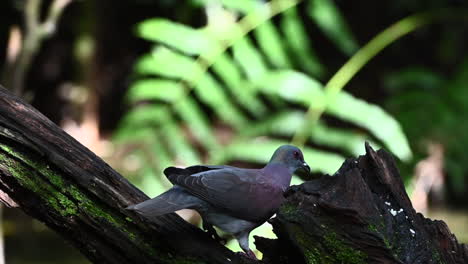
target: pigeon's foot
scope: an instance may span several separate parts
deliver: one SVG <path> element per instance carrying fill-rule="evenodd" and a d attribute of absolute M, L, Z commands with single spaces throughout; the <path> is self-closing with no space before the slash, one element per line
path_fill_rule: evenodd
<path fill-rule="evenodd" d="M 248 250 L 247 252 L 239 252 L 237 253 L 243 256 L 254 260 L 258 260 L 256 256 L 252 250 Z"/>

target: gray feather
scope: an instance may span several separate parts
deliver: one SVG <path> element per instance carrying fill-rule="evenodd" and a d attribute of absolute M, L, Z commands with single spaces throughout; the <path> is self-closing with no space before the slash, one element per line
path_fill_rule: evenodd
<path fill-rule="evenodd" d="M 194 208 L 204 202 L 199 199 L 188 193 L 182 188 L 178 186 L 174 186 L 174 187 L 170 189 L 162 194 L 152 199 L 147 200 L 141 203 L 127 207 L 126 209 L 136 211 L 141 214 L 147 217 L 154 217 L 174 212 L 178 210 L 189 208 Z"/>

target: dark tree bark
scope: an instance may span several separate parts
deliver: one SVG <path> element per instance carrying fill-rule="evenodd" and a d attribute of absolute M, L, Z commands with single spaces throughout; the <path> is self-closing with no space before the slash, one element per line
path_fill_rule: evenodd
<path fill-rule="evenodd" d="M 125 207 L 149 198 L 100 159 L 30 106 L 0 87 L 0 199 L 6 204 L 12 206 L 17 205 L 28 214 L 40 220 L 68 240 L 94 263 L 255 263 L 235 254 L 213 240 L 201 230 L 187 223 L 174 214 L 167 215 L 150 220 L 141 218 L 126 211 Z M 257 247 L 264 253 L 264 263 L 468 263 L 468 249 L 466 245 L 460 245 L 443 222 L 430 220 L 415 212 L 407 196 L 392 157 L 384 151 L 376 152 L 366 145 L 367 154 L 356 159 L 347 160 L 334 176 L 327 176 L 293 187 L 286 193 L 287 201 L 281 208 L 276 218 L 271 220 L 278 239 L 256 238 Z"/>

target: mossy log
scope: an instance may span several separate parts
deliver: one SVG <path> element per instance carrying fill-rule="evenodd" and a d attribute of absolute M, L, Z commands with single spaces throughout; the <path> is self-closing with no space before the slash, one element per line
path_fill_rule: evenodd
<path fill-rule="evenodd" d="M 136 188 L 99 158 L 55 125 L 32 107 L 0 87 L 0 200 L 9 206 L 17 206 L 30 215 L 40 220 L 68 240 L 94 263 L 256 263 L 230 251 L 210 238 L 206 233 L 187 223 L 174 213 L 154 219 L 143 219 L 124 210 L 126 206 L 149 198 Z M 290 188 L 286 194 L 287 200 L 271 223 L 279 239 L 256 238 L 257 248 L 264 253 L 264 263 L 468 263 L 468 249 L 466 245 L 460 245 L 443 222 L 430 220 L 415 212 L 407 196 L 392 157 L 383 150 L 376 152 L 366 145 L 367 154 L 356 159 L 347 160 L 334 176 L 327 176 Z"/>

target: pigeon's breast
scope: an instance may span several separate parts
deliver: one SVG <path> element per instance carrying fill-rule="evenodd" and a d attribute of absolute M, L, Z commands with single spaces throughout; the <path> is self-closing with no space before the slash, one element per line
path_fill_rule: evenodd
<path fill-rule="evenodd" d="M 256 189 L 251 192 L 256 194 L 255 197 L 252 197 L 251 204 L 250 208 L 251 214 L 256 216 L 256 218 L 261 219 L 265 221 L 270 218 L 274 214 L 275 214 L 284 199 L 282 190 L 279 186 L 275 186 L 263 184 L 256 184 L 252 187 Z"/>

